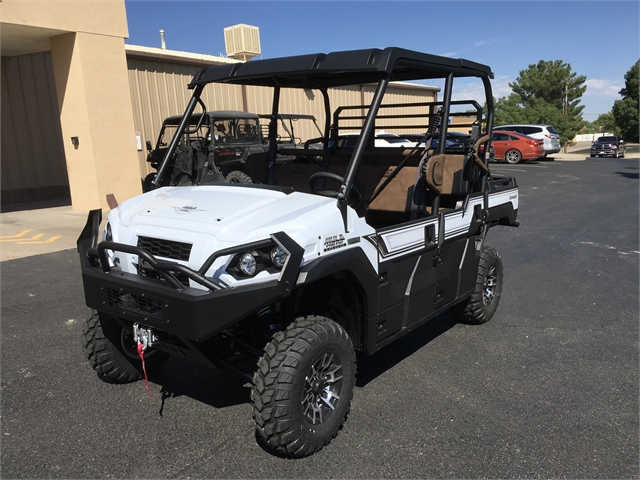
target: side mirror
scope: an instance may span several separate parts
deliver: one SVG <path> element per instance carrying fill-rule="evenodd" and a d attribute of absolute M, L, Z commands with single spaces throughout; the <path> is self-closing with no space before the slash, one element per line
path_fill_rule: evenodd
<path fill-rule="evenodd" d="M 149 152 L 153 151 L 152 150 L 152 145 L 150 140 L 147 140 L 146 143 L 146 147 Z"/>

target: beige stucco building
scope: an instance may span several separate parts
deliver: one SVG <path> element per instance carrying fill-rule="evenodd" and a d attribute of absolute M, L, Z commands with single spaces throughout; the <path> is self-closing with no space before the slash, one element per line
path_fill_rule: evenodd
<path fill-rule="evenodd" d="M 124 1 L 79 2 L 6 0 L 1 4 L 2 32 L 2 180 L 3 198 L 6 190 L 11 202 L 16 203 L 16 198 L 26 202 L 43 196 L 60 194 L 60 183 L 63 172 L 54 169 L 48 174 L 46 167 L 50 145 L 63 150 L 71 200 L 81 210 L 107 206 L 106 195 L 112 195 L 118 200 L 132 197 L 141 191 L 137 169 L 132 108 L 123 40 L 128 36 Z M 41 116 L 41 109 L 51 109 L 55 103 L 59 112 L 59 130 L 42 128 L 43 134 L 34 139 L 30 128 Z M 29 76 L 29 62 L 21 56 L 51 52 L 41 58 L 39 70 L 45 70 L 48 74 L 45 82 L 34 70 Z M 11 142 L 9 121 L 13 123 L 13 136 L 21 139 L 17 142 Z M 23 148 L 33 152 L 34 158 L 25 158 Z M 52 83 L 55 87 L 55 97 L 49 98 Z M 23 118 L 22 125 L 17 126 L 18 116 Z M 48 103 L 37 94 L 41 90 Z M 18 70 L 20 79 L 11 76 Z M 56 133 L 62 137 L 55 141 Z"/>
<path fill-rule="evenodd" d="M 2 64 L 1 68 L 2 104 L 2 211 L 45 205 L 62 205 L 71 203 L 76 210 L 109 209 L 109 196 L 120 202 L 141 193 L 141 179 L 149 172 L 144 145 L 147 140 L 155 143 L 163 118 L 183 112 L 191 93 L 186 86 L 196 71 L 206 66 L 239 61 L 233 59 L 124 44 L 128 34 L 124 0 L 45 0 L 5 0 L 0 3 Z M 208 110 L 239 110 L 257 113 L 269 113 L 271 105 L 271 90 L 230 85 L 208 85 L 203 98 Z M 324 125 L 324 110 L 321 96 L 305 91 L 284 92 L 281 113 L 313 114 Z M 423 102 L 436 100 L 439 89 L 420 85 L 394 84 L 389 87 L 385 103 Z M 332 106 L 369 104 L 373 91 L 369 85 L 331 90 L 330 95 Z M 310 123 L 295 133 L 304 139 L 318 135 Z"/>

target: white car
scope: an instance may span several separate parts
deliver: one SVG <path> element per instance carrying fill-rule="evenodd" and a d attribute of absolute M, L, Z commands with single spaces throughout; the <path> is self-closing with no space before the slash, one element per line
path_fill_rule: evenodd
<path fill-rule="evenodd" d="M 494 126 L 492 130 L 500 130 L 513 131 L 519 133 L 538 139 L 544 140 L 545 156 L 551 154 L 557 153 L 561 151 L 560 136 L 553 126 L 540 124 L 513 124 L 509 125 Z"/>
<path fill-rule="evenodd" d="M 408 148 L 412 148 L 416 146 L 417 142 L 410 141 L 395 134 L 383 132 L 375 133 L 374 146 L 377 147 L 387 147 L 396 148 L 401 147 Z M 355 146 L 360 135 L 360 132 L 350 132 L 341 134 L 338 137 L 338 147 L 353 147 Z"/>

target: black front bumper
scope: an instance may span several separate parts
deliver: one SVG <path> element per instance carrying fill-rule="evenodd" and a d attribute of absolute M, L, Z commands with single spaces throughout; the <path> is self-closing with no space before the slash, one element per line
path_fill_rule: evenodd
<path fill-rule="evenodd" d="M 86 303 L 89 307 L 127 321 L 136 323 L 192 341 L 203 341 L 278 300 L 288 296 L 296 282 L 304 250 L 282 231 L 271 235 L 271 239 L 216 252 L 196 271 L 178 263 L 159 260 L 142 248 L 113 242 L 102 242 L 98 244 L 101 210 L 90 211 L 87 223 L 77 242 L 81 263 Z M 203 276 L 216 258 L 249 249 L 265 242 L 276 242 L 289 253 L 289 258 L 278 279 L 273 281 L 241 287 L 227 288 Z M 107 250 L 120 251 L 136 254 L 145 259 L 163 279 L 157 279 L 121 271 L 110 268 L 106 254 Z M 178 272 L 209 289 L 205 290 L 183 286 L 171 272 Z"/>

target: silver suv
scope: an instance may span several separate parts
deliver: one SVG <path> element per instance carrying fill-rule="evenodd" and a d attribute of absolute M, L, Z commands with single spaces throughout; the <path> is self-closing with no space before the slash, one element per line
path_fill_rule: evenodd
<path fill-rule="evenodd" d="M 515 124 L 511 125 L 494 126 L 492 130 L 504 130 L 517 132 L 534 138 L 544 140 L 544 144 L 545 156 L 551 154 L 560 152 L 561 148 L 560 141 L 560 136 L 553 126 L 549 125 L 533 124 Z"/>

